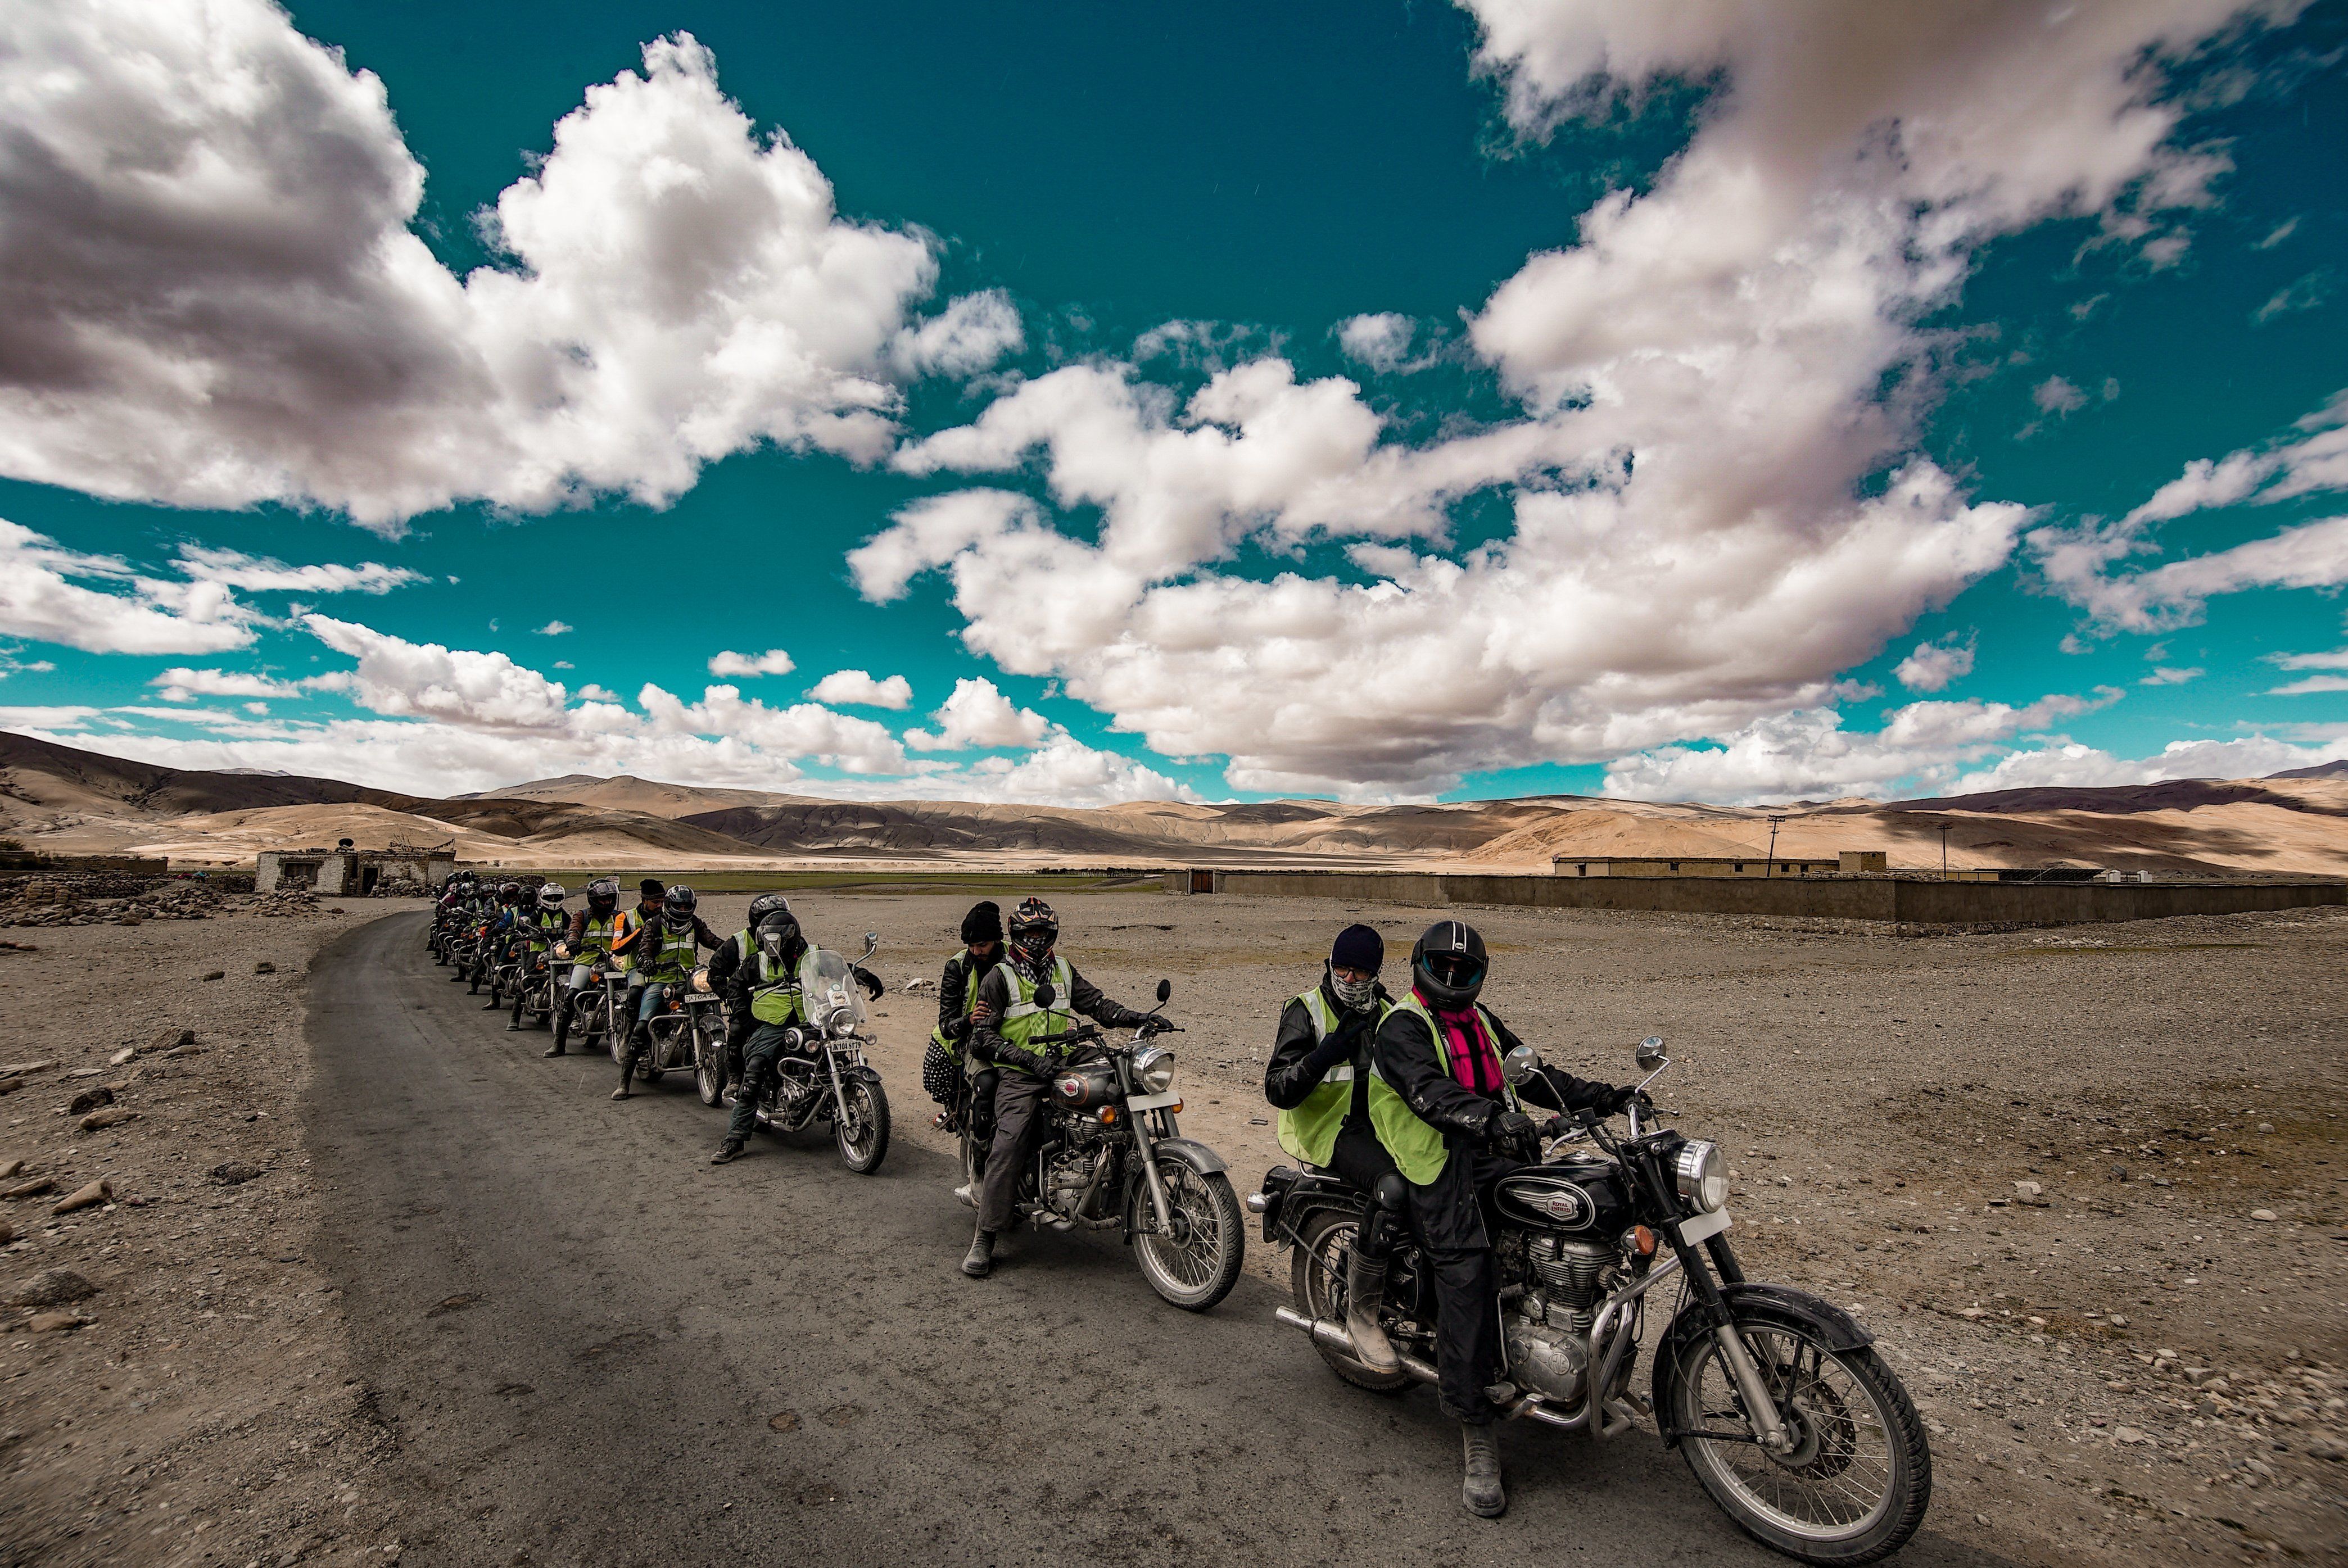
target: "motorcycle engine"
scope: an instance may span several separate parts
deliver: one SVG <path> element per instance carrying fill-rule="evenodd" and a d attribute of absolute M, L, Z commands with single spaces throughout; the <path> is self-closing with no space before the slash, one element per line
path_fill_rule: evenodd
<path fill-rule="evenodd" d="M 1622 1256 L 1614 1247 L 1536 1234 L 1524 1239 L 1524 1292 L 1504 1322 L 1510 1376 L 1518 1383 L 1560 1403 L 1570 1404 L 1581 1400 L 1589 1366 L 1589 1332 L 1595 1317 L 1597 1304 L 1622 1266 Z"/>

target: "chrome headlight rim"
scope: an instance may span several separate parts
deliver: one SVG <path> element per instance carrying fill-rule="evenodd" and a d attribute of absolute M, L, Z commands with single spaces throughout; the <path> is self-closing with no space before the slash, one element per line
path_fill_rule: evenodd
<path fill-rule="evenodd" d="M 1177 1056 L 1169 1048 L 1152 1045 L 1136 1053 L 1132 1063 L 1136 1080 L 1148 1093 L 1169 1092 L 1174 1075 Z"/>
<path fill-rule="evenodd" d="M 1728 1195 L 1728 1182 L 1724 1160 L 1716 1144 L 1708 1141 L 1692 1141 L 1684 1144 L 1673 1161 L 1676 1191 L 1700 1213 L 1709 1214 L 1725 1208 Z"/>

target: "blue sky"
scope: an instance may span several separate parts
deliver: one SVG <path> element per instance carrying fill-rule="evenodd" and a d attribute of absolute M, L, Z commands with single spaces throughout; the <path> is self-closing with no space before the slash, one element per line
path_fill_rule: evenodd
<path fill-rule="evenodd" d="M 271 767 L 437 793 L 581 770 L 832 794 L 1105 802 L 1161 796 L 1470 797 L 1565 791 L 1739 801 L 2250 774 L 2348 754 L 2348 11 L 2202 0 L 1906 10 L 1822 4 L 1758 23 L 1726 0 L 1658 15 L 1566 0 L 1344 7 L 862 6 L 834 15 L 715 5 L 56 5 L 0 21 L 0 724 L 177 765 Z"/>

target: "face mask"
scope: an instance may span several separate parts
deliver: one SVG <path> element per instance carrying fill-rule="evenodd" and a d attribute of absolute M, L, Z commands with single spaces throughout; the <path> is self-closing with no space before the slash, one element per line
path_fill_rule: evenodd
<path fill-rule="evenodd" d="M 1357 981 L 1350 981 L 1338 978 L 1333 970 L 1330 976 L 1331 988 L 1340 1001 L 1349 1009 L 1358 1010 L 1367 1007 L 1373 999 L 1375 984 L 1375 979 Z"/>

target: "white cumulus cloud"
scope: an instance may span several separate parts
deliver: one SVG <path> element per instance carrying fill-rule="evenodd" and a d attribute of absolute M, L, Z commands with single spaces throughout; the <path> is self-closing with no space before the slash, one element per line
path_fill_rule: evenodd
<path fill-rule="evenodd" d="M 1930 692 L 1939 692 L 1972 671 L 1975 654 L 1971 641 L 1959 641 L 1953 635 L 1941 642 L 1921 641 L 1894 668 L 1893 676 L 1910 690 Z"/>
<path fill-rule="evenodd" d="M 1018 708 L 992 682 L 983 678 L 958 679 L 953 694 L 930 716 L 936 730 L 908 732 L 905 743 L 917 751 L 953 751 L 1000 747 L 1019 748 L 1035 747 L 1044 737 L 1049 725 L 1043 716 L 1031 710 Z"/>
<path fill-rule="evenodd" d="M 902 341 L 911 308 L 932 291 L 936 265 L 928 237 L 842 219 L 822 171 L 780 132 L 761 133 L 719 88 L 712 54 L 685 33 L 645 45 L 641 72 L 622 72 L 554 127 L 552 152 L 502 193 L 487 222 L 498 262 L 458 279 L 412 231 L 425 176 L 399 134 L 384 83 L 300 33 L 268 0 L 66 0 L 0 9 L 0 90 L 10 128 L 0 143 L 0 472 L 106 496 L 200 507 L 314 502 L 391 533 L 408 517 L 469 498 L 530 512 L 612 492 L 657 506 L 690 487 L 703 464 L 764 441 L 875 459 L 890 446 L 898 395 L 889 360 L 901 350 L 925 369 L 958 371 L 1007 342 L 996 301 L 962 302 Z"/>
<path fill-rule="evenodd" d="M 901 674 L 878 680 L 863 670 L 841 670 L 828 675 L 807 693 L 812 700 L 825 703 L 901 710 L 911 702 L 911 684 Z"/>
<path fill-rule="evenodd" d="M 795 668 L 794 661 L 785 651 L 773 650 L 756 655 L 747 655 L 729 651 L 721 651 L 707 661 L 707 668 L 711 675 L 734 678 L 788 673 Z"/>

